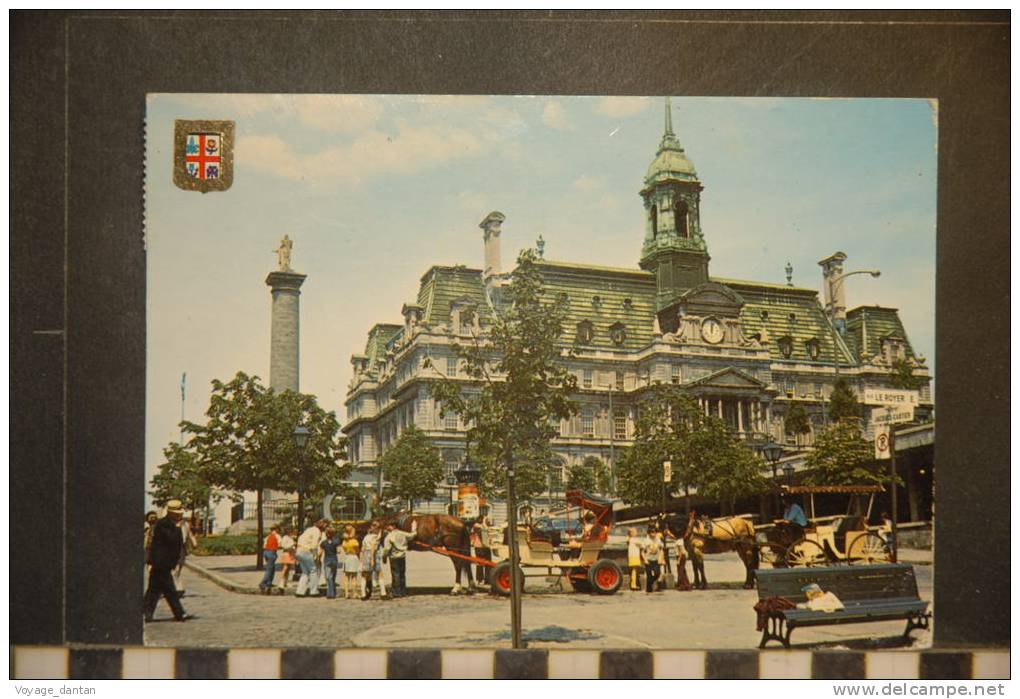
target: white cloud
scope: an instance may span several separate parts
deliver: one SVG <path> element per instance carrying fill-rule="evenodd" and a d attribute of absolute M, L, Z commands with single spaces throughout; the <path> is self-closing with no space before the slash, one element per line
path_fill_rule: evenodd
<path fill-rule="evenodd" d="M 545 104 L 542 115 L 542 121 L 548 127 L 560 130 L 567 130 L 573 127 L 567 117 L 566 111 L 560 102 L 555 101 L 551 101 Z"/>
<path fill-rule="evenodd" d="M 607 97 L 599 100 L 596 106 L 596 112 L 602 115 L 617 118 L 629 117 L 637 114 L 647 109 L 652 103 L 652 99 L 643 97 Z"/>
<path fill-rule="evenodd" d="M 406 122 L 399 122 L 395 133 L 389 135 L 377 129 L 370 129 L 360 134 L 353 140 L 310 153 L 300 153 L 277 136 L 242 136 L 237 139 L 237 162 L 253 169 L 295 180 L 306 179 L 317 184 L 338 179 L 353 183 L 365 181 L 381 175 L 410 175 L 436 168 L 457 160 L 480 156 L 489 150 L 491 144 L 481 140 L 473 133 L 460 128 L 436 126 L 413 126 Z"/>

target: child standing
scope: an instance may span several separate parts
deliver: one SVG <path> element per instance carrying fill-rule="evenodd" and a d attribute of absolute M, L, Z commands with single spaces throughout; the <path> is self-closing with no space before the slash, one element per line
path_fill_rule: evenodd
<path fill-rule="evenodd" d="M 332 527 L 327 527 L 324 538 L 320 545 L 323 553 L 323 564 L 324 576 L 326 580 L 326 595 L 327 599 L 335 599 L 336 595 L 336 578 L 338 567 L 338 549 L 341 543 L 335 531 Z"/>
<path fill-rule="evenodd" d="M 279 542 L 280 558 L 280 562 L 282 565 L 282 573 L 279 587 L 282 590 L 286 590 L 287 585 L 290 574 L 296 567 L 295 551 L 298 532 L 296 528 L 292 528 L 288 533 L 281 537 Z"/>
<path fill-rule="evenodd" d="M 356 599 L 359 595 L 359 587 L 357 579 L 359 570 L 359 553 L 360 547 L 356 537 L 356 532 L 353 526 L 347 525 L 344 530 L 344 538 L 342 544 L 342 549 L 344 553 L 344 571 L 345 575 L 344 586 L 345 598 Z"/>
<path fill-rule="evenodd" d="M 381 554 L 380 525 L 377 521 L 373 521 L 370 525 L 369 531 L 363 539 L 361 547 L 361 570 L 364 581 L 364 593 L 361 599 L 366 600 L 371 598 L 374 578 L 379 589 L 380 597 L 385 597 L 386 591 L 382 575 Z"/>
<path fill-rule="evenodd" d="M 643 566 L 641 552 L 641 542 L 638 538 L 638 533 L 636 528 L 629 528 L 627 535 L 628 563 L 630 574 L 630 590 L 637 591 L 641 589 L 639 580 L 640 570 Z"/>
<path fill-rule="evenodd" d="M 643 543 L 641 555 L 645 565 L 646 583 L 646 593 L 650 593 L 654 590 L 661 571 L 660 566 L 661 541 L 653 527 L 649 527 L 647 531 L 647 537 Z"/>

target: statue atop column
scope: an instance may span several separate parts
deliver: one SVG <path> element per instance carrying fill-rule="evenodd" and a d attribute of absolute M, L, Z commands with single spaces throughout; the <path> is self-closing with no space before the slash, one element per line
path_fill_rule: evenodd
<path fill-rule="evenodd" d="M 284 272 L 292 272 L 290 265 L 291 252 L 293 245 L 293 241 L 290 240 L 288 235 L 285 234 L 280 243 L 280 247 L 274 251 L 278 256 L 279 271 Z"/>

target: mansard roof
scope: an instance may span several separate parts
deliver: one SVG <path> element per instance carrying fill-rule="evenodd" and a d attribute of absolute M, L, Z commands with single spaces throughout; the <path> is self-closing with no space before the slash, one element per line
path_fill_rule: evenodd
<path fill-rule="evenodd" d="M 768 346 L 772 359 L 832 365 L 834 361 L 833 335 L 831 326 L 814 290 L 783 285 L 714 278 L 712 280 L 729 286 L 741 296 L 745 303 L 740 315 L 744 333 L 749 336 L 766 331 L 769 341 Z M 841 364 L 857 364 L 856 359 L 841 339 L 836 349 Z M 786 335 L 792 339 L 792 352 L 789 359 L 782 354 L 777 341 Z M 819 343 L 819 356 L 813 360 L 808 351 L 807 342 L 815 338 Z"/>
<path fill-rule="evenodd" d="M 568 315 L 562 338 L 567 342 L 574 342 L 578 323 L 589 321 L 593 328 L 592 342 L 583 346 L 604 349 L 638 351 L 653 341 L 656 285 L 654 274 L 643 270 L 538 259 L 537 266 L 545 281 L 550 298 L 565 293 L 568 303 Z M 833 333 L 815 290 L 787 285 L 712 277 L 710 282 L 728 287 L 743 303 L 740 316 L 745 336 L 760 335 L 774 360 L 832 365 L 833 359 Z M 476 303 L 483 323 L 491 321 L 491 311 L 485 296 L 481 270 L 460 265 L 450 266 L 437 265 L 428 269 L 421 278 L 417 302 L 424 310 L 423 323 L 439 326 L 449 322 L 452 302 L 465 299 Z M 880 338 L 890 334 L 906 335 L 895 309 L 866 307 L 869 352 L 880 352 Z M 837 350 L 841 364 L 858 364 L 863 309 L 854 309 L 848 316 L 847 340 L 839 339 Z M 379 324 L 371 329 L 365 353 L 373 367 L 377 357 L 385 355 L 386 344 L 398 338 L 403 329 L 401 325 Z M 626 328 L 625 341 L 620 346 L 613 343 L 609 328 L 620 323 Z M 783 356 L 777 341 L 787 335 L 792 341 L 791 357 Z M 811 339 L 818 340 L 820 352 L 817 358 L 811 359 L 807 344 Z"/>
<path fill-rule="evenodd" d="M 847 341 L 859 362 L 863 353 L 871 357 L 882 353 L 881 341 L 884 337 L 895 336 L 903 340 L 907 357 L 917 359 L 898 313 L 898 309 L 878 306 L 861 306 L 847 312 Z"/>
<path fill-rule="evenodd" d="M 452 266 L 443 266 L 437 265 L 430 268 L 422 277 L 418 297 L 418 304 L 424 308 L 423 322 L 430 325 L 440 325 L 450 322 L 451 306 L 455 301 L 466 300 L 474 302 L 483 321 L 490 316 L 482 281 L 482 270 L 469 268 L 462 265 Z"/>

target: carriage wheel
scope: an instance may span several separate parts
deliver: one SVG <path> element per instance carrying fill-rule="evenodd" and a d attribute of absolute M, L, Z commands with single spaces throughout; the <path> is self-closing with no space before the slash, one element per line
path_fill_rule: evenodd
<path fill-rule="evenodd" d="M 881 563 L 887 563 L 891 561 L 891 554 L 885 541 L 872 532 L 866 532 L 856 537 L 846 549 L 846 561 L 852 565 L 863 565 Z"/>
<path fill-rule="evenodd" d="M 509 596 L 511 591 L 511 565 L 509 561 L 503 561 L 496 565 L 492 570 L 491 577 L 491 592 L 501 596 Z M 519 588 L 523 591 L 523 571 L 519 571 L 519 577 L 520 581 Z"/>
<path fill-rule="evenodd" d="M 828 558 L 822 546 L 816 542 L 811 540 L 803 540 L 790 546 L 787 551 L 786 560 L 787 564 L 791 567 L 811 567 L 824 566 L 828 564 Z"/>
<path fill-rule="evenodd" d="M 623 576 L 622 572 L 617 564 L 611 560 L 602 559 L 595 562 L 588 571 L 588 580 L 592 589 L 598 594 L 605 595 L 610 595 L 615 594 L 622 584 Z"/>

